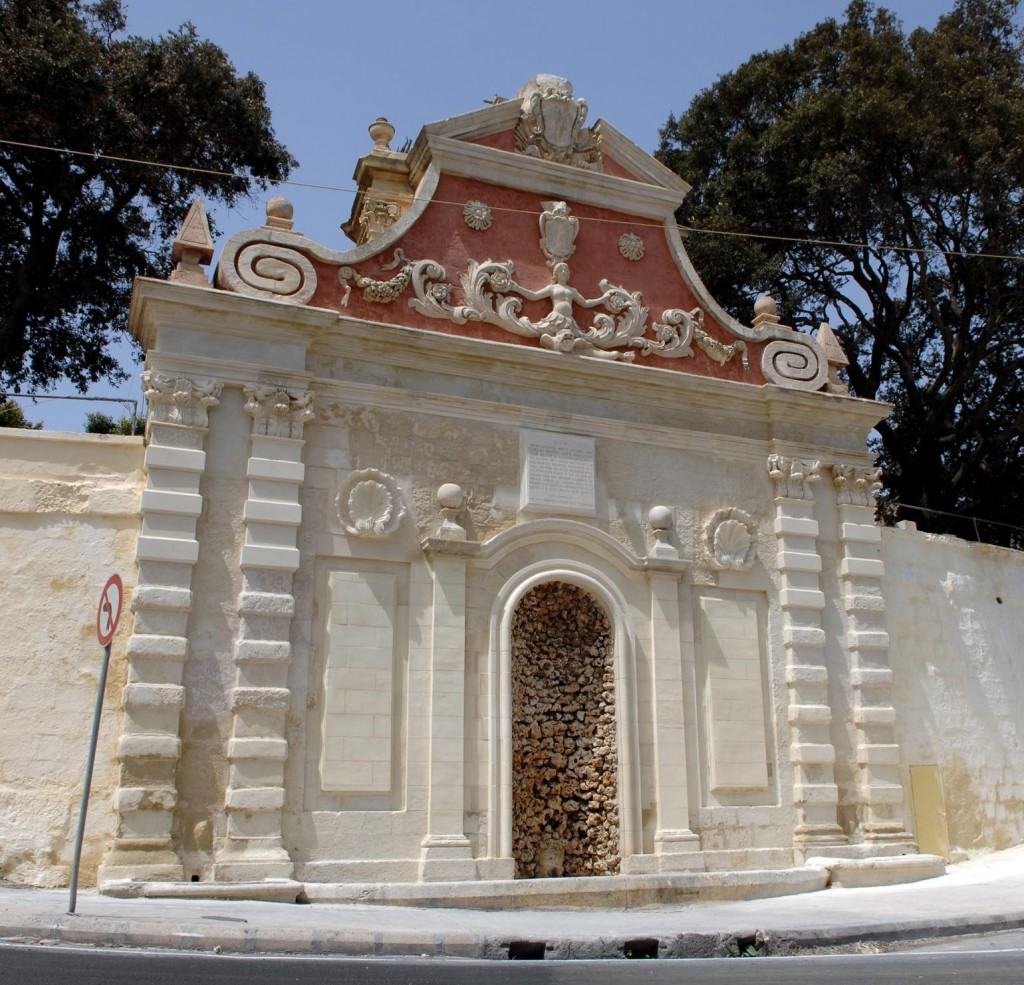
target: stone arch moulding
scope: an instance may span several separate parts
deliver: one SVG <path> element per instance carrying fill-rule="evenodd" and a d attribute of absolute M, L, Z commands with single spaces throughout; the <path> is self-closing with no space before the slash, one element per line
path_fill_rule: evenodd
<path fill-rule="evenodd" d="M 489 679 L 489 721 L 490 759 L 488 856 L 505 859 L 513 857 L 512 833 L 511 622 L 521 599 L 533 588 L 551 582 L 569 583 L 591 594 L 607 614 L 613 626 L 617 737 L 620 850 L 623 860 L 640 852 L 640 787 L 637 688 L 635 666 L 635 637 L 626 600 L 619 586 L 602 571 L 576 560 L 552 559 L 529 564 L 509 579 L 497 593 L 491 613 L 488 665 Z"/>

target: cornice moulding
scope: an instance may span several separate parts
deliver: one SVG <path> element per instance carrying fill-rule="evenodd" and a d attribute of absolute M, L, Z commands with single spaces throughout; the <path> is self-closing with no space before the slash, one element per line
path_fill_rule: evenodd
<path fill-rule="evenodd" d="M 339 317 L 335 310 L 309 307 L 150 279 L 138 279 L 134 289 L 130 323 L 136 335 L 149 345 L 156 333 L 156 321 L 166 319 L 167 326 L 243 339 L 297 345 L 324 358 L 341 357 L 454 378 L 471 378 L 505 386 L 556 390 L 568 398 L 610 399 L 639 408 L 657 407 L 703 415 L 722 423 L 719 432 L 741 442 L 753 441 L 763 448 L 776 426 L 798 426 L 810 434 L 793 448 L 821 447 L 823 455 L 836 445 L 812 438 L 814 432 L 868 430 L 888 414 L 889 406 L 874 401 L 768 385 L 761 386 L 657 368 L 575 357 L 517 344 L 434 333 L 427 330 Z M 164 350 L 151 351 L 152 365 L 181 372 L 213 374 L 228 382 L 248 383 L 257 377 L 295 384 L 313 377 L 308 371 L 205 357 L 189 357 Z M 547 419 L 568 430 L 580 414 L 548 414 Z M 319 386 L 350 387 L 345 381 L 318 379 Z M 622 423 L 623 437 L 639 424 Z M 573 373 L 566 373 L 566 358 L 574 359 Z M 751 423 L 756 423 L 762 434 L 751 436 Z M 695 419 L 695 433 L 709 432 Z M 842 450 L 848 459 L 857 450 Z"/>
<path fill-rule="evenodd" d="M 601 137 L 603 150 L 619 164 L 643 178 L 649 179 L 653 184 L 676 191 L 681 198 L 688 194 L 692 186 L 682 178 L 651 156 L 624 134 L 604 119 L 599 119 L 593 126 L 593 131 Z"/>
<path fill-rule="evenodd" d="M 410 168 L 414 183 L 419 181 L 428 164 L 435 164 L 441 172 L 546 196 L 561 197 L 571 201 L 589 204 L 630 215 L 638 215 L 661 221 L 671 215 L 681 202 L 684 195 L 682 191 L 542 160 L 517 153 L 438 136 L 427 135 L 425 145 L 410 154 Z"/>
<path fill-rule="evenodd" d="M 475 140 L 514 128 L 520 116 L 522 101 L 518 98 L 511 98 L 490 106 L 426 124 L 416 140 L 417 148 L 425 136 L 438 136 L 466 141 Z"/>
<path fill-rule="evenodd" d="M 170 375 L 207 376 L 221 382 L 226 386 L 241 386 L 256 383 L 294 389 L 307 389 L 314 377 L 306 372 L 290 371 L 262 364 L 203 357 L 197 357 L 167 352 L 153 351 L 147 355 L 147 368 Z"/>
<path fill-rule="evenodd" d="M 308 337 L 336 324 L 337 311 L 300 305 L 289 302 L 255 298 L 216 288 L 207 288 L 141 277 L 134 282 L 129 313 L 129 330 L 148 350 L 153 346 L 155 329 L 154 320 L 162 317 L 168 326 L 175 326 L 217 334 L 237 335 L 250 339 L 254 337 L 249 320 L 258 319 L 267 329 L 274 330 L 279 334 L 269 337 L 295 342 L 297 336 Z M 210 315 L 224 318 L 211 326 Z"/>

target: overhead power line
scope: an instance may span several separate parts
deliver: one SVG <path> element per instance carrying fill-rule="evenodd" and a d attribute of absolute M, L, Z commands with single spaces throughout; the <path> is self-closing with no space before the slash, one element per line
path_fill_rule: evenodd
<path fill-rule="evenodd" d="M 803 244 L 813 246 L 953 257 L 965 259 L 985 259 L 1024 262 L 1024 256 L 1008 254 L 943 249 L 939 247 L 917 247 L 895 244 L 820 239 L 811 237 L 698 227 L 676 224 L 680 230 L 694 234 Z M 0 145 L 40 151 L 65 154 L 87 158 L 235 180 L 249 180 L 248 176 L 234 172 L 147 160 L 0 138 Z M 359 193 L 357 188 L 306 182 L 285 179 L 270 184 L 352 195 Z M 579 221 L 662 229 L 662 223 L 580 216 Z M 490 206 L 492 211 L 540 216 L 538 211 L 502 206 Z M 428 203 L 462 208 L 465 203 L 433 198 Z M 410 202 L 419 202 L 425 200 L 414 198 Z"/>

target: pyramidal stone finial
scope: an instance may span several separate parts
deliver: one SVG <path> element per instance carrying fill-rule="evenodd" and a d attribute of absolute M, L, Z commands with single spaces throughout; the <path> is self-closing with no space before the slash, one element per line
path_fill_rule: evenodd
<path fill-rule="evenodd" d="M 823 320 L 815 333 L 815 339 L 821 347 L 825 355 L 828 365 L 828 380 L 825 387 L 828 392 L 840 395 L 848 395 L 849 391 L 847 386 L 838 375 L 839 370 L 849 365 L 849 360 L 840 342 L 830 324 Z"/>
<path fill-rule="evenodd" d="M 198 286 L 209 286 L 209 279 L 201 267 L 210 264 L 215 250 L 202 197 L 197 197 L 192 203 L 172 244 L 172 255 L 175 265 L 168 278 L 174 282 L 192 284 Z"/>

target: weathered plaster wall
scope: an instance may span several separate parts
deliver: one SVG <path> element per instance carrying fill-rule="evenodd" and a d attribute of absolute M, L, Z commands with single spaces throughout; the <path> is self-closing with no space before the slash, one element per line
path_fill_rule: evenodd
<path fill-rule="evenodd" d="M 0 700 L 0 880 L 56 887 L 67 883 L 91 720 L 102 653 L 96 640 L 95 613 L 100 591 L 110 573 L 119 572 L 126 586 L 128 606 L 135 575 L 134 554 L 137 533 L 143 447 L 141 438 L 53 433 L 0 429 L 0 555 L 3 559 L 5 605 L 0 631 L 3 677 Z M 120 724 L 118 707 L 124 682 L 124 650 L 130 613 L 126 607 L 113 649 L 81 871 L 82 885 L 94 884 L 96 867 L 114 831 L 112 795 L 116 777 L 115 744 Z"/>
<path fill-rule="evenodd" d="M 1005 848 L 1024 840 L 1024 646 L 1024 553 L 901 529 L 885 529 L 883 543 L 895 682 L 895 698 L 905 765 L 937 765 L 941 773 L 951 845 L 967 851 Z"/>

